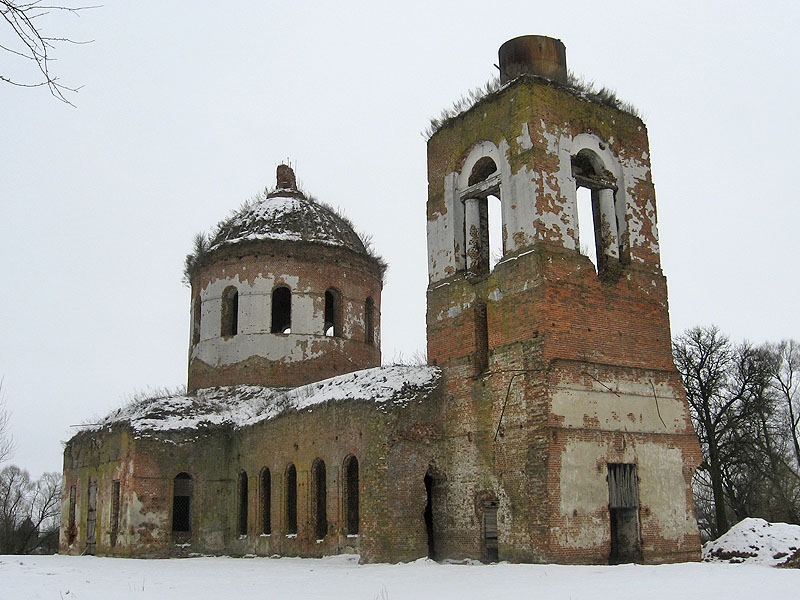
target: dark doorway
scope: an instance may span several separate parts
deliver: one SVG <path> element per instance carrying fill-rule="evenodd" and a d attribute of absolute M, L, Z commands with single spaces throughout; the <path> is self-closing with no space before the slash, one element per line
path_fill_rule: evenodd
<path fill-rule="evenodd" d="M 424 518 L 427 536 L 428 558 L 435 560 L 436 558 L 436 553 L 434 541 L 433 518 L 433 478 L 428 472 L 424 478 L 427 499 L 424 514 Z"/>
<path fill-rule="evenodd" d="M 635 464 L 608 464 L 609 504 L 611 543 L 609 562 L 613 564 L 628 562 L 633 562 L 641 560 L 641 547 L 639 529 L 638 475 Z"/>

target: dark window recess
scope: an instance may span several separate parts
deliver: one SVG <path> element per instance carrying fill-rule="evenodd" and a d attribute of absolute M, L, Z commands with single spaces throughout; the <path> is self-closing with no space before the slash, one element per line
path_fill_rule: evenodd
<path fill-rule="evenodd" d="M 285 477 L 286 481 L 286 534 L 297 534 L 297 473 L 294 465 L 290 464 L 287 468 Z"/>
<path fill-rule="evenodd" d="M 316 539 L 323 539 L 327 534 L 328 527 L 327 520 L 327 500 L 326 477 L 326 467 L 324 461 L 317 459 L 314 463 L 312 468 L 313 474 L 313 508 L 315 531 Z"/>
<path fill-rule="evenodd" d="M 487 306 L 483 303 L 477 303 L 474 308 L 475 334 L 475 343 L 474 366 L 476 373 L 480 373 L 484 371 L 488 368 L 488 356 L 489 350 Z"/>
<path fill-rule="evenodd" d="M 346 531 L 348 535 L 355 535 L 359 533 L 359 466 L 357 458 L 351 455 L 346 459 L 344 464 L 345 480 L 345 511 Z"/>
<path fill-rule="evenodd" d="M 70 545 L 74 542 L 76 535 L 76 485 L 70 486 L 69 501 L 68 526 L 67 530 L 68 544 Z"/>
<path fill-rule="evenodd" d="M 248 531 L 248 477 L 246 473 L 242 472 L 239 479 L 239 527 L 238 525 L 239 535 L 246 535 Z"/>
<path fill-rule="evenodd" d="M 324 335 L 331 337 L 340 337 L 342 333 L 341 302 L 341 295 L 335 288 L 329 288 L 325 293 L 324 328 Z"/>
<path fill-rule="evenodd" d="M 369 344 L 375 344 L 374 306 L 374 302 L 371 297 L 367 297 L 365 304 L 365 316 L 364 320 L 365 326 L 365 342 Z"/>
<path fill-rule="evenodd" d="M 193 493 L 193 482 L 192 477 L 188 473 L 182 472 L 175 477 L 173 484 L 173 508 L 172 529 L 173 533 L 178 533 L 187 534 L 191 532 L 191 520 Z"/>
<path fill-rule="evenodd" d="M 238 311 L 239 298 L 238 291 L 233 287 L 227 287 L 223 294 L 222 302 L 221 336 L 235 336 L 238 332 Z"/>
<path fill-rule="evenodd" d="M 272 294 L 272 314 L 271 333 L 291 333 L 291 292 L 289 288 L 285 287 L 277 287 Z"/>
<path fill-rule="evenodd" d="M 262 534 L 271 534 L 271 474 L 269 469 L 265 468 L 262 472 L 261 479 L 262 509 Z"/>
<path fill-rule="evenodd" d="M 615 563 L 636 561 L 641 559 L 641 549 L 638 512 L 639 508 L 637 468 L 635 464 L 608 464 L 609 506 L 611 538 L 611 545 L 610 562 Z"/>
<path fill-rule="evenodd" d="M 193 303 L 192 316 L 192 345 L 197 344 L 200 340 L 201 316 L 201 310 L 202 310 L 200 297 L 198 295 Z"/>
<path fill-rule="evenodd" d="M 119 529 L 120 507 L 120 481 L 115 479 L 112 483 L 112 492 L 111 497 L 112 501 L 111 512 L 110 535 L 110 542 L 112 547 L 116 545 L 117 537 Z"/>
<path fill-rule="evenodd" d="M 497 523 L 498 501 L 485 502 L 483 515 L 484 533 L 484 543 L 486 560 L 489 562 L 498 562 L 498 528 Z"/>

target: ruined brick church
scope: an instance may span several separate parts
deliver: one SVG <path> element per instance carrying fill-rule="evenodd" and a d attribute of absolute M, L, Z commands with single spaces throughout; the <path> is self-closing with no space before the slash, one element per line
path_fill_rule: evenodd
<path fill-rule="evenodd" d="M 413 560 L 421 557 L 566 563 L 669 562 L 698 559 L 699 547 L 690 483 L 700 456 L 680 378 L 672 361 L 666 282 L 661 270 L 646 126 L 638 117 L 569 84 L 563 43 L 551 38 L 524 35 L 499 48 L 500 87 L 441 123 L 429 139 L 427 221 L 428 259 L 427 320 L 428 366 L 379 366 L 383 262 L 367 248 L 346 218 L 300 191 L 289 166 L 278 166 L 276 186 L 221 223 L 187 260 L 192 294 L 187 393 L 139 399 L 80 431 L 66 444 L 60 546 L 62 553 L 165 557 L 204 554 L 317 556 L 357 552 L 363 562 Z M 590 216 L 579 225 L 578 207 L 583 200 Z M 499 232 L 499 246 L 491 252 L 493 231 Z"/>

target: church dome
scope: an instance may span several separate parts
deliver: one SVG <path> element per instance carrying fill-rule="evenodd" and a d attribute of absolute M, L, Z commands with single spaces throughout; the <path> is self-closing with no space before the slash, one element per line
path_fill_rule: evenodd
<path fill-rule="evenodd" d="M 370 255 L 364 243 L 349 221 L 330 207 L 306 196 L 297 189 L 292 168 L 280 164 L 277 175 L 277 186 L 273 191 L 250 202 L 219 225 L 209 242 L 209 250 L 213 251 L 224 246 L 251 241 L 272 240 L 306 242 L 345 248 L 359 254 Z"/>

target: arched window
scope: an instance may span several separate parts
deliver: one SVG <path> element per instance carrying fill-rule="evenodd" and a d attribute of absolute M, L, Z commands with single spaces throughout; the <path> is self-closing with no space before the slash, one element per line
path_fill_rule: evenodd
<path fill-rule="evenodd" d="M 221 333 L 222 336 L 235 336 L 238 332 L 238 303 L 239 297 L 237 289 L 230 285 L 223 293 L 222 298 Z"/>
<path fill-rule="evenodd" d="M 198 294 L 193 303 L 192 312 L 192 345 L 196 344 L 200 341 L 201 321 L 201 299 Z"/>
<path fill-rule="evenodd" d="M 271 474 L 269 468 L 265 467 L 262 471 L 261 476 L 261 502 L 262 524 L 262 534 L 271 534 Z"/>
<path fill-rule="evenodd" d="M 364 319 L 365 333 L 365 342 L 368 344 L 375 344 L 374 306 L 374 302 L 371 297 L 367 297 L 365 304 L 365 315 Z"/>
<path fill-rule="evenodd" d="M 339 291 L 334 288 L 329 288 L 325 293 L 324 322 L 324 335 L 330 337 L 340 337 L 342 334 L 342 318 L 341 295 Z"/>
<path fill-rule="evenodd" d="M 286 513 L 285 517 L 286 523 L 286 534 L 296 534 L 298 529 L 297 526 L 297 473 L 294 464 L 289 463 L 285 473 L 286 491 Z"/>
<path fill-rule="evenodd" d="M 271 333 L 291 333 L 291 290 L 287 287 L 281 286 L 274 289 L 272 295 L 272 314 Z"/>
<path fill-rule="evenodd" d="M 345 521 L 346 533 L 349 535 L 357 535 L 359 532 L 359 466 L 357 458 L 350 454 L 345 460 L 343 466 L 343 470 L 345 479 L 344 492 Z"/>
<path fill-rule="evenodd" d="M 174 477 L 173 486 L 172 533 L 180 533 L 187 534 L 191 533 L 192 515 L 193 489 L 193 480 L 191 475 L 185 472 L 181 472 Z"/>
<path fill-rule="evenodd" d="M 504 254 L 504 245 L 502 237 L 502 221 L 500 197 L 500 180 L 497 165 L 491 157 L 484 156 L 475 163 L 468 179 L 468 186 L 461 194 L 461 198 L 464 203 L 466 263 L 467 271 L 474 276 L 481 276 L 489 273 Z"/>
<path fill-rule="evenodd" d="M 238 525 L 239 535 L 246 535 L 248 531 L 248 477 L 245 471 L 241 471 L 239 479 L 239 527 Z"/>
<path fill-rule="evenodd" d="M 615 199 L 617 187 L 614 175 L 606 169 L 598 155 L 591 150 L 584 148 L 571 158 L 572 174 L 576 183 L 576 212 L 578 223 L 579 251 L 590 258 L 599 274 L 607 265 L 609 259 L 619 259 L 620 253 Z"/>
<path fill-rule="evenodd" d="M 318 458 L 314 462 L 312 468 L 312 486 L 313 500 L 314 530 L 317 539 L 323 539 L 327 534 L 328 529 L 327 518 L 327 500 L 326 477 L 326 467 L 324 461 Z"/>

